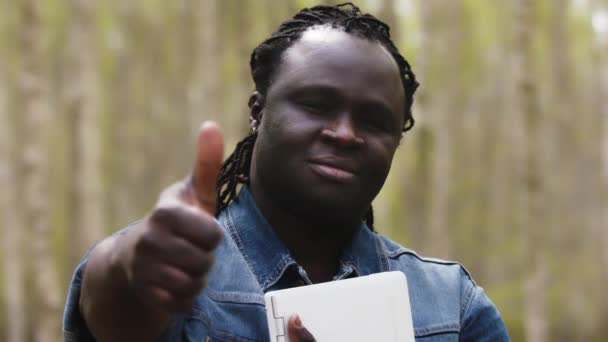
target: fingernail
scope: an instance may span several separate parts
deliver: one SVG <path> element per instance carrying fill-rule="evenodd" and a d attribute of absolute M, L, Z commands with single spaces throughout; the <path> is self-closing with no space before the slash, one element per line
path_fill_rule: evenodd
<path fill-rule="evenodd" d="M 296 326 L 297 329 L 302 328 L 302 323 L 300 318 L 297 314 L 294 322 Z"/>
<path fill-rule="evenodd" d="M 217 126 L 217 123 L 213 121 L 209 120 L 205 120 L 207 121 L 203 121 L 200 126 L 200 129 L 202 129 L 213 126 Z"/>

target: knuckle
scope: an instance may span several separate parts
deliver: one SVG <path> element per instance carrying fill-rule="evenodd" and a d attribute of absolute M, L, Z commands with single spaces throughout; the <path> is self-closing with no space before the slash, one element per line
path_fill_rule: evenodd
<path fill-rule="evenodd" d="M 150 251 L 154 251 L 158 249 L 158 244 L 156 238 L 151 232 L 147 232 L 143 234 L 135 241 L 134 245 L 135 257 L 146 257 Z"/>
<path fill-rule="evenodd" d="M 154 209 L 149 219 L 153 226 L 161 226 L 166 225 L 175 220 L 176 215 L 176 211 L 178 210 L 177 206 L 164 206 Z"/>
<path fill-rule="evenodd" d="M 221 228 L 217 222 L 213 219 L 212 223 L 208 225 L 207 233 L 208 237 L 209 243 L 214 247 L 220 242 L 223 236 L 223 232 Z"/>
<path fill-rule="evenodd" d="M 182 271 L 173 267 L 169 267 L 163 272 L 159 272 L 160 281 L 165 284 L 174 286 L 177 288 L 182 287 L 187 284 L 189 280 L 189 276 Z"/>
<path fill-rule="evenodd" d="M 171 302 L 171 295 L 166 290 L 159 287 L 151 286 L 142 286 L 137 289 L 136 293 L 138 297 L 141 302 L 150 306 L 157 307 L 164 307 Z"/>

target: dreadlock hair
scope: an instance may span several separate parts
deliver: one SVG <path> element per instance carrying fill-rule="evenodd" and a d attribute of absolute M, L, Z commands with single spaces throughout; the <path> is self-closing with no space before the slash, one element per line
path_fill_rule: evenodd
<path fill-rule="evenodd" d="M 398 67 L 405 95 L 405 104 L 403 133 L 409 130 L 415 125 L 411 110 L 413 102 L 413 96 L 418 86 L 418 82 L 408 63 L 391 40 L 389 26 L 371 15 L 362 13 L 357 6 L 349 2 L 334 6 L 318 6 L 303 9 L 292 18 L 282 23 L 277 31 L 255 48 L 251 54 L 250 63 L 251 72 L 256 90 L 264 97 L 280 64 L 283 52 L 298 40 L 304 32 L 313 27 L 328 25 L 361 38 L 376 41 L 383 45 L 393 57 Z M 234 151 L 223 164 L 217 182 L 217 216 L 236 198 L 237 184 L 242 183 L 248 183 L 253 149 L 258 133 L 255 130 L 238 143 Z M 373 211 L 371 205 L 365 216 L 365 223 L 373 230 Z"/>

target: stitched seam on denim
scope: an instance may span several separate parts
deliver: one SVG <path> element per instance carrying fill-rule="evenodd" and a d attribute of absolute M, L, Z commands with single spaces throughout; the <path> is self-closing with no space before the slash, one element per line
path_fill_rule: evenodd
<path fill-rule="evenodd" d="M 458 262 L 431 258 L 423 257 L 419 255 L 415 252 L 414 251 L 403 248 L 396 251 L 392 252 L 388 254 L 388 257 L 395 259 L 402 255 L 407 254 L 413 256 L 417 259 L 421 261 L 431 263 L 445 265 L 460 265 Z"/>
<path fill-rule="evenodd" d="M 258 277 L 249 259 L 239 235 L 236 230 L 236 227 L 233 221 L 231 212 L 230 207 L 227 208 L 226 223 L 226 227 L 232 239 L 240 253 L 242 258 L 243 258 L 248 266 L 250 271 L 254 276 L 260 287 L 261 287 L 259 282 Z"/>
<path fill-rule="evenodd" d="M 63 333 L 64 337 L 66 340 L 70 340 L 74 339 L 78 337 L 78 333 L 71 331 L 70 331 L 63 329 Z"/>
<path fill-rule="evenodd" d="M 468 278 L 474 285 L 476 284 L 474 280 L 468 271 L 461 263 L 454 261 L 448 261 L 444 260 L 427 258 L 423 257 L 412 251 L 403 248 L 399 250 L 390 254 L 389 257 L 392 259 L 396 259 L 400 256 L 406 254 L 410 255 L 422 262 L 435 264 L 440 265 L 447 265 L 445 266 L 457 265 L 463 270 L 465 274 Z"/>
<path fill-rule="evenodd" d="M 378 259 L 379 257 L 380 267 L 381 271 L 384 272 L 389 271 L 389 264 L 386 252 L 384 247 L 377 234 L 374 234 L 375 244 L 376 248 L 376 252 L 379 254 Z"/>
<path fill-rule="evenodd" d="M 285 255 L 277 264 L 272 272 L 267 278 L 261 285 L 262 289 L 265 291 L 279 280 L 286 271 L 290 264 L 296 264 L 295 262 L 289 255 Z"/>
<path fill-rule="evenodd" d="M 393 270 L 391 266 L 391 264 L 389 260 L 389 256 L 385 247 L 386 247 L 382 241 L 378 238 L 378 239 L 382 245 L 382 252 L 384 255 L 386 259 L 387 263 L 387 271 L 391 271 Z"/>
<path fill-rule="evenodd" d="M 360 277 L 361 273 L 359 269 L 355 264 L 354 259 L 354 257 L 349 253 L 344 259 L 340 259 L 339 261 L 342 267 L 345 268 L 348 266 L 349 267 L 353 269 L 357 274 L 358 277 L 359 275 Z"/>
<path fill-rule="evenodd" d="M 88 261 L 88 255 L 80 261 L 76 268 L 77 270 L 80 269 L 79 273 L 75 271 L 71 279 L 71 289 L 80 289 L 86 268 L 86 264 Z M 70 289 L 69 292 L 71 292 Z"/>
<path fill-rule="evenodd" d="M 290 257 L 286 255 L 279 262 L 273 271 L 267 279 L 261 282 L 252 265 L 249 259 L 248 255 L 245 251 L 242 241 L 239 236 L 232 218 L 232 214 L 230 208 L 228 208 L 226 218 L 227 223 L 226 225 L 230 235 L 240 252 L 242 256 L 259 285 L 263 292 L 270 286 L 277 282 L 280 277 L 286 271 L 287 265 L 293 263 Z"/>
<path fill-rule="evenodd" d="M 460 331 L 451 330 L 432 332 L 430 333 L 418 334 L 415 328 L 414 332 L 415 338 L 424 338 L 436 336 L 440 335 L 455 334 L 459 335 L 460 333 Z"/>
<path fill-rule="evenodd" d="M 213 337 L 221 340 L 222 341 L 226 341 L 245 342 L 254 342 L 254 340 L 242 337 L 241 336 L 226 332 L 219 330 L 212 330 L 210 334 Z"/>
<path fill-rule="evenodd" d="M 470 288 L 465 294 L 465 296 L 464 300 L 465 304 L 462 309 L 460 314 L 461 318 L 460 316 L 461 325 L 464 326 L 464 320 L 465 316 L 468 312 L 473 301 L 475 297 L 475 292 L 476 286 L 473 284 Z"/>
<path fill-rule="evenodd" d="M 341 280 L 348 276 L 352 273 L 355 273 L 357 277 L 361 275 L 361 273 L 357 268 L 352 262 L 346 262 L 340 261 L 340 265 L 341 264 L 343 269 L 345 270 L 343 274 L 339 275 L 341 276 L 335 279 L 336 280 Z"/>
<path fill-rule="evenodd" d="M 449 322 L 445 323 L 437 324 L 423 327 L 415 327 L 414 329 L 415 337 L 423 337 L 436 334 L 447 333 L 459 333 L 461 328 L 460 323 L 456 322 Z"/>
<path fill-rule="evenodd" d="M 228 303 L 241 304 L 248 304 L 265 305 L 264 299 L 262 295 L 252 293 L 232 292 L 216 291 L 208 288 L 203 291 L 210 299 L 216 302 Z"/>
<path fill-rule="evenodd" d="M 200 321 L 208 327 L 210 326 L 210 321 L 207 316 L 202 310 L 197 308 L 193 308 L 192 310 L 192 314 L 191 315 L 187 315 L 186 320 L 190 320 L 192 319 Z"/>

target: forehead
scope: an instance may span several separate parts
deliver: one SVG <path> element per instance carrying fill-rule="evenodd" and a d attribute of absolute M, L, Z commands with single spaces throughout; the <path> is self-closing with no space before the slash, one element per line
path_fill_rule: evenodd
<path fill-rule="evenodd" d="M 281 64 L 275 77 L 275 86 L 319 84 L 338 87 L 346 91 L 357 92 L 358 96 L 380 96 L 391 102 L 398 103 L 403 103 L 403 89 L 398 67 L 390 53 L 379 42 L 368 40 L 329 26 L 318 26 L 303 32 L 302 37 L 283 53 Z"/>

